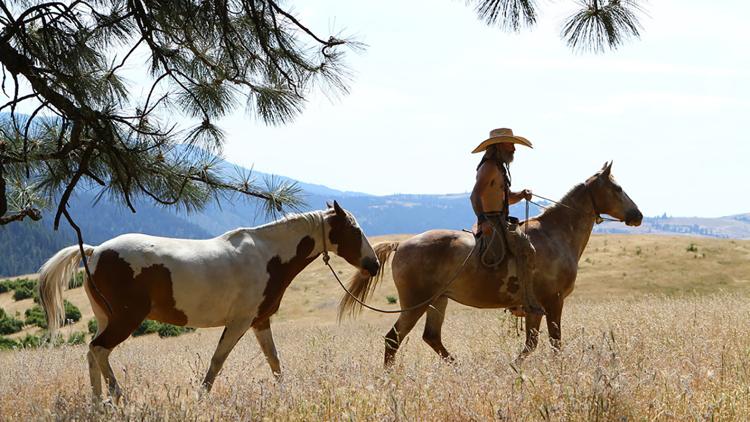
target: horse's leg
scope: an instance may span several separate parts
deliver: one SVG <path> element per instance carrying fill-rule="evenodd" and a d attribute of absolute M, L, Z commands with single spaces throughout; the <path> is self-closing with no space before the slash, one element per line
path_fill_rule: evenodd
<path fill-rule="evenodd" d="M 523 361 L 525 358 L 535 350 L 538 344 L 539 329 L 541 322 L 542 315 L 536 314 L 528 313 L 525 317 L 525 330 L 526 338 L 524 348 L 517 358 L 517 362 Z"/>
<path fill-rule="evenodd" d="M 401 313 L 397 321 L 385 337 L 385 349 L 384 364 L 387 369 L 394 364 L 395 355 L 402 341 L 411 330 L 419 319 L 424 313 L 427 308 L 426 305 L 413 310 Z"/>
<path fill-rule="evenodd" d="M 438 353 L 440 357 L 451 363 L 454 359 L 443 345 L 441 337 L 441 330 L 443 323 L 448 301 L 448 296 L 441 296 L 432 303 L 432 306 L 427 309 L 426 321 L 423 336 L 423 340 Z"/>
<path fill-rule="evenodd" d="M 280 363 L 272 335 L 272 332 L 270 326 L 270 321 L 267 320 L 259 324 L 258 324 L 253 327 L 256 338 L 265 355 L 273 374 L 278 377 L 281 373 Z"/>
<path fill-rule="evenodd" d="M 109 361 L 109 355 L 114 348 L 129 337 L 146 317 L 132 310 L 131 313 L 120 315 L 116 313 L 110 315 L 105 328 L 99 332 L 89 345 L 91 354 L 98 365 L 100 370 L 108 384 L 108 388 L 111 398 L 118 403 L 122 395 L 122 391 L 117 381 Z M 94 393 L 96 394 L 96 385 L 94 384 L 93 375 L 90 374 L 92 378 L 92 385 L 95 389 Z"/>
<path fill-rule="evenodd" d="M 92 349 L 90 349 L 87 354 L 87 358 L 90 378 L 93 394 L 94 401 L 98 401 L 101 397 L 102 393 L 102 386 L 101 382 L 102 374 L 95 356 Z"/>
<path fill-rule="evenodd" d="M 90 381 L 92 387 L 93 399 L 96 403 L 100 400 L 102 395 L 102 372 L 93 350 L 90 345 L 90 348 L 87 354 L 87 358 L 89 371 Z M 107 318 L 102 316 L 103 312 L 97 306 L 93 300 L 91 301 L 96 320 L 98 329 L 94 337 L 96 337 L 103 331 L 107 324 Z"/>
<path fill-rule="evenodd" d="M 561 317 L 563 306 L 563 299 L 559 297 L 554 298 L 545 304 L 545 309 L 547 313 L 546 319 L 547 323 L 548 331 L 550 338 L 550 343 L 554 350 L 559 351 L 561 344 Z"/>
<path fill-rule="evenodd" d="M 225 328 L 214 353 L 208 370 L 202 384 L 205 389 L 210 392 L 214 381 L 221 369 L 227 357 L 250 326 L 251 321 L 231 321 Z"/>

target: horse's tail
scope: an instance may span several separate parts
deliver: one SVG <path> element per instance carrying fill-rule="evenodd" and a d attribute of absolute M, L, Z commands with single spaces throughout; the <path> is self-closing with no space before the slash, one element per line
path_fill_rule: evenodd
<path fill-rule="evenodd" d="M 351 294 L 344 292 L 343 296 L 338 307 L 338 320 L 340 321 L 346 316 L 355 317 L 362 311 L 362 305 L 350 295 L 354 295 L 359 301 L 366 302 L 368 298 L 373 292 L 378 283 L 381 281 L 385 273 L 387 261 L 392 252 L 396 251 L 400 243 L 397 241 L 393 242 L 385 242 L 377 244 L 373 248 L 381 265 L 380 270 L 377 275 L 373 277 L 365 275 L 361 272 L 356 272 L 349 281 L 347 288 Z"/>
<path fill-rule="evenodd" d="M 40 303 L 45 312 L 48 326 L 51 337 L 54 338 L 55 333 L 64 322 L 65 315 L 62 294 L 63 288 L 72 277 L 79 264 L 81 259 L 80 247 L 77 245 L 62 249 L 42 265 L 39 276 L 38 286 Z M 86 256 L 91 256 L 95 247 L 83 244 L 83 250 Z"/>

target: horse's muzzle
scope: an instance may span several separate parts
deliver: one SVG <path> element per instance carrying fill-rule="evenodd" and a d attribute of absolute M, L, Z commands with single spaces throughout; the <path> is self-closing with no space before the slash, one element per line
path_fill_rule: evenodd
<path fill-rule="evenodd" d="M 642 213 L 637 209 L 631 209 L 626 213 L 625 218 L 625 222 L 627 226 L 634 226 L 636 227 L 641 225 L 643 217 Z"/>
<path fill-rule="evenodd" d="M 371 277 L 375 277 L 378 273 L 380 266 L 378 260 L 370 257 L 363 257 L 361 263 L 361 267 L 369 273 Z"/>

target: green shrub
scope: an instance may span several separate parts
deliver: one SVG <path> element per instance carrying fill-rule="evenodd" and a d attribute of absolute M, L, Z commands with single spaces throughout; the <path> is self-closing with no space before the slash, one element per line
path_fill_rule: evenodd
<path fill-rule="evenodd" d="M 44 311 L 42 309 L 39 305 L 36 305 L 31 308 L 27 309 L 24 314 L 25 316 L 25 325 L 35 325 L 41 328 L 46 329 L 47 327 L 47 323 Z"/>
<path fill-rule="evenodd" d="M 88 332 L 93 336 L 97 334 L 98 328 L 98 323 L 96 319 L 90 319 L 87 324 L 88 328 Z"/>
<path fill-rule="evenodd" d="M 5 293 L 13 289 L 10 286 L 10 280 L 5 280 L 1 282 L 0 283 L 0 294 L 3 293 Z"/>
<path fill-rule="evenodd" d="M 397 299 L 395 296 L 391 295 L 387 295 L 386 298 L 388 304 L 393 304 L 397 303 Z"/>
<path fill-rule="evenodd" d="M 28 325 L 35 325 L 44 329 L 48 328 L 45 314 L 42 308 L 38 305 L 34 305 L 33 307 L 26 310 L 25 313 L 25 323 Z M 68 301 L 64 299 L 64 307 L 65 315 L 64 326 L 81 320 L 81 312 L 77 307 Z"/>
<path fill-rule="evenodd" d="M 81 331 L 71 332 L 68 338 L 67 343 L 69 345 L 75 345 L 84 344 L 86 341 L 86 334 Z"/>
<path fill-rule="evenodd" d="M 162 338 L 167 337 L 174 337 L 179 336 L 185 333 L 195 331 L 195 328 L 176 326 L 171 324 L 159 323 L 159 327 L 157 330 L 158 335 Z"/>
<path fill-rule="evenodd" d="M 25 348 L 36 348 L 43 344 L 44 342 L 42 337 L 33 335 L 32 334 L 28 334 L 20 340 L 21 346 Z"/>
<path fill-rule="evenodd" d="M 34 297 L 34 290 L 27 288 L 29 287 L 22 286 L 15 289 L 14 292 L 13 296 L 14 300 L 18 301 Z"/>
<path fill-rule="evenodd" d="M 157 332 L 159 323 L 155 321 L 151 320 L 144 320 L 136 330 L 132 334 L 133 337 L 149 334 L 155 333 Z"/>
<path fill-rule="evenodd" d="M 74 273 L 73 277 L 69 280 L 68 285 L 68 289 L 73 289 L 78 288 L 82 286 L 84 281 L 84 273 L 80 271 Z"/>
<path fill-rule="evenodd" d="M 8 284 L 9 290 L 13 290 L 21 288 L 26 288 L 30 290 L 35 290 L 37 287 L 37 280 L 34 280 L 26 278 L 21 278 L 13 280 L 7 280 L 4 282 Z"/>
<path fill-rule="evenodd" d="M 66 325 L 72 322 L 76 322 L 80 321 L 81 317 L 81 313 L 79 309 L 74 305 L 68 301 L 64 299 L 65 319 L 65 323 Z"/>
<path fill-rule="evenodd" d="M 696 244 L 692 243 L 690 243 L 686 250 L 689 252 L 697 252 L 698 250 L 698 248 Z"/>
<path fill-rule="evenodd" d="M 14 340 L 10 339 L 0 336 L 0 350 L 9 350 L 16 349 L 21 347 L 20 343 Z"/>
<path fill-rule="evenodd" d="M 195 328 L 175 326 L 171 324 L 163 323 L 151 320 L 144 320 L 138 328 L 133 332 L 132 336 L 135 337 L 148 334 L 157 333 L 161 337 L 173 337 L 181 335 L 185 333 L 195 331 Z"/>
<path fill-rule="evenodd" d="M 6 314 L 4 310 L 0 309 L 0 335 L 11 334 L 21 331 L 24 325 L 23 321 L 21 321 L 13 317 Z"/>

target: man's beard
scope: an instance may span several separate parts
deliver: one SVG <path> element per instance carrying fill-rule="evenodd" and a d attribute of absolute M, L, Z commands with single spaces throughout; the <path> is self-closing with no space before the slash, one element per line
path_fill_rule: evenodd
<path fill-rule="evenodd" d="M 513 160 L 514 156 L 514 152 L 498 148 L 498 154 L 500 161 L 502 161 L 505 165 L 510 164 Z"/>

